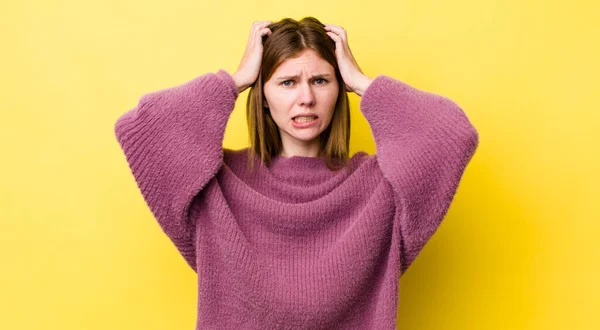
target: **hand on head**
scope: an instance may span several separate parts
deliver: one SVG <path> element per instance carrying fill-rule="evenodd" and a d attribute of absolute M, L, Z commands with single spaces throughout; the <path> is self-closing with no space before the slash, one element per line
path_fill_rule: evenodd
<path fill-rule="evenodd" d="M 373 80 L 368 77 L 362 72 L 349 47 L 347 33 L 343 27 L 331 24 L 323 24 L 327 34 L 335 43 L 335 52 L 339 69 L 347 91 L 356 93 L 361 96 Z M 256 80 L 260 71 L 263 52 L 263 36 L 270 36 L 273 32 L 267 27 L 274 22 L 268 21 L 257 21 L 253 22 L 245 51 L 242 59 L 236 71 L 232 76 L 240 93 L 253 84 Z"/>
<path fill-rule="evenodd" d="M 272 31 L 267 26 L 273 22 L 271 21 L 255 21 L 252 25 L 247 45 L 240 64 L 235 72 L 232 76 L 240 93 L 254 83 L 259 75 L 263 52 L 262 36 L 267 35 L 271 35 Z"/>
<path fill-rule="evenodd" d="M 347 34 L 344 28 L 340 26 L 329 24 L 324 24 L 326 32 L 335 42 L 336 47 L 335 52 L 341 76 L 344 81 L 347 91 L 356 93 L 361 96 L 372 80 L 363 73 L 355 59 L 349 47 Z"/>

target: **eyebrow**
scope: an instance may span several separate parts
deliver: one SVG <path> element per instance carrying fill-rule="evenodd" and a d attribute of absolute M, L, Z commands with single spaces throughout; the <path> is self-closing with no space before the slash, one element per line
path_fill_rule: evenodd
<path fill-rule="evenodd" d="M 282 76 L 277 78 L 277 80 L 283 80 L 294 79 L 299 78 L 299 75 L 295 75 L 291 76 Z M 311 78 L 320 78 L 332 76 L 328 73 L 320 73 L 322 74 L 317 74 L 312 76 Z"/>

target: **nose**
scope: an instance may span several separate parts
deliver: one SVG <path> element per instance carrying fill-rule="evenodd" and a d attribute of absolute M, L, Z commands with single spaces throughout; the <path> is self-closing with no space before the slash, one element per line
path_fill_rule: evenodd
<path fill-rule="evenodd" d="M 312 90 L 310 84 L 301 84 L 300 91 L 299 99 L 300 105 L 311 106 L 313 106 L 315 102 L 316 101 Z"/>

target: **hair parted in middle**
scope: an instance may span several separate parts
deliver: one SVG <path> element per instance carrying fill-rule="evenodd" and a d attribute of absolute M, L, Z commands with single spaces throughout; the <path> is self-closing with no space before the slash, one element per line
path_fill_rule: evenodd
<path fill-rule="evenodd" d="M 271 115 L 269 109 L 265 107 L 265 100 L 263 88 L 265 82 L 269 80 L 279 65 L 287 59 L 296 57 L 309 48 L 314 51 L 334 68 L 335 74 L 339 87 L 339 91 L 333 115 L 330 124 L 320 135 L 320 152 L 330 170 L 338 170 L 348 164 L 349 158 L 350 128 L 350 112 L 348 96 L 339 69 L 335 53 L 335 42 L 326 34 L 325 25 L 313 17 L 306 17 L 298 21 L 288 17 L 267 26 L 273 33 L 269 36 L 262 36 L 263 48 L 263 55 L 259 74 L 255 82 L 250 88 L 246 106 L 246 113 L 249 136 L 249 169 L 253 168 L 255 161 L 259 160 L 268 166 L 273 158 L 281 152 L 283 147 L 278 127 Z"/>

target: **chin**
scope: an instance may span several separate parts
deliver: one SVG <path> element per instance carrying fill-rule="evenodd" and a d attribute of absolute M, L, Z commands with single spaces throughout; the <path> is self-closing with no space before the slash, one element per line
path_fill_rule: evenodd
<path fill-rule="evenodd" d="M 292 128 L 292 129 L 287 131 L 287 135 L 299 141 L 308 142 L 312 141 L 318 138 L 322 132 L 322 130 L 313 129 L 311 130 L 303 130 L 299 131 L 299 130 L 293 127 Z"/>
<path fill-rule="evenodd" d="M 305 142 L 310 142 L 318 138 L 320 134 L 321 133 L 317 134 L 297 135 L 290 135 L 297 140 Z"/>

